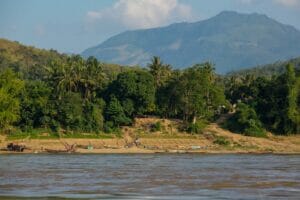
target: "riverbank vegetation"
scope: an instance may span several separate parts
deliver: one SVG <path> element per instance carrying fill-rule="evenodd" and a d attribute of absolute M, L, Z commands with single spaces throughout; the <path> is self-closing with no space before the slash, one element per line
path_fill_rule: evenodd
<path fill-rule="evenodd" d="M 232 111 L 230 118 L 224 121 L 224 126 L 235 132 L 251 136 L 266 137 L 266 131 L 284 135 L 299 133 L 300 115 L 300 74 L 292 64 L 287 64 L 286 69 L 283 73 L 269 77 L 263 77 L 251 75 L 232 76 L 223 76 L 216 74 L 212 63 L 201 63 L 182 70 L 174 69 L 169 65 L 162 62 L 159 57 L 153 57 L 146 68 L 121 66 L 102 63 L 92 57 L 85 59 L 77 55 L 64 55 L 52 50 L 48 51 L 24 46 L 17 43 L 1 40 L 0 50 L 0 130 L 11 135 L 18 132 L 31 133 L 38 129 L 43 129 L 66 136 L 81 133 L 120 133 L 120 127 L 133 125 L 135 118 L 148 115 L 155 115 L 164 118 L 175 118 L 183 121 L 182 131 L 193 133 L 201 133 L 206 124 L 213 122 L 221 115 Z M 157 129 L 162 128 L 157 124 L 152 128 Z"/>

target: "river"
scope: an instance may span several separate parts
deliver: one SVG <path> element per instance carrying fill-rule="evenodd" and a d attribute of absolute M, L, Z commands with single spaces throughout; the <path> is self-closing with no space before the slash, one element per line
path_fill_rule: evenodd
<path fill-rule="evenodd" d="M 41 154 L 11 154 L 7 155 L 0 155 L 0 199 L 129 199 L 300 199 L 300 155 L 272 155 L 232 154 L 227 155 L 187 154 L 159 154 L 143 155 L 139 154 L 129 155 L 112 154 L 102 155 L 63 154 L 59 155 Z"/>

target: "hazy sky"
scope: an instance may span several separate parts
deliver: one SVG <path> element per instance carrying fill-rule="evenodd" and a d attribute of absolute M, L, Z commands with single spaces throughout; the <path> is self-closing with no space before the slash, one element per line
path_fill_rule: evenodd
<path fill-rule="evenodd" d="M 292 25 L 300 31 L 300 0 L 0 0 L 0 37 L 19 41 L 25 44 L 48 49 L 52 48 L 61 52 L 78 53 L 89 47 L 97 45 L 109 37 L 126 30 L 161 26 L 176 22 L 189 21 L 196 21 L 206 19 L 215 15 L 224 10 L 232 10 L 244 13 L 250 13 L 255 12 L 267 15 L 283 23 Z"/>

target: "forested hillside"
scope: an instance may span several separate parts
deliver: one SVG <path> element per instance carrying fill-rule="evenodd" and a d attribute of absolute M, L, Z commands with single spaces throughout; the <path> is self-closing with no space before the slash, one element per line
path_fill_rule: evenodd
<path fill-rule="evenodd" d="M 0 127 L 2 131 L 12 134 L 18 131 L 29 133 L 36 129 L 41 129 L 57 133 L 82 133 L 89 132 L 98 133 L 102 132 L 115 133 L 119 132 L 121 126 L 132 124 L 137 116 L 156 115 L 165 118 L 175 118 L 183 121 L 182 131 L 200 134 L 203 128 L 209 123 L 214 121 L 223 113 L 236 110 L 233 115 L 223 126 L 238 133 L 254 136 L 264 137 L 267 130 L 280 134 L 290 134 L 299 133 L 300 93 L 300 76 L 295 74 L 295 69 L 292 64 L 288 64 L 284 73 L 270 78 L 247 76 L 238 79 L 219 76 L 215 72 L 214 66 L 208 62 L 197 64 L 183 70 L 175 70 L 169 65 L 162 62 L 159 57 L 153 57 L 146 68 L 132 67 L 123 67 L 116 65 L 102 63 L 92 57 L 85 59 L 78 55 L 62 55 L 54 51 L 48 51 L 24 46 L 14 42 L 0 40 Z"/>
<path fill-rule="evenodd" d="M 66 62 L 69 57 L 67 54 L 61 54 L 54 50 L 45 50 L 23 45 L 18 42 L 14 42 L 4 39 L 0 39 L 0 69 L 10 68 L 21 73 L 26 78 L 31 78 L 31 79 L 35 78 L 40 79 L 44 72 L 46 67 L 51 63 L 58 62 L 62 62 L 62 63 Z M 117 64 L 101 63 L 103 71 L 107 74 L 109 79 L 117 78 L 116 77 L 117 74 L 130 68 L 136 68 L 134 67 L 121 66 Z"/>
<path fill-rule="evenodd" d="M 294 65 L 297 71 L 300 71 L 300 57 L 299 57 L 285 61 L 278 61 L 274 63 L 260 66 L 249 67 L 248 69 L 234 71 L 227 74 L 227 76 L 241 76 L 252 75 L 256 77 L 262 76 L 267 77 L 271 77 L 274 75 L 278 75 L 284 73 L 286 65 L 290 63 Z"/>

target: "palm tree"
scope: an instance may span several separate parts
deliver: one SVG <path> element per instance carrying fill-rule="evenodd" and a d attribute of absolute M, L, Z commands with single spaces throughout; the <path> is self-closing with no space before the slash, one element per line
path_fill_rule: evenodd
<path fill-rule="evenodd" d="M 172 72 L 171 66 L 167 64 L 163 64 L 163 63 L 160 58 L 161 57 L 154 56 L 152 59 L 152 63 L 150 64 L 148 64 L 148 69 L 149 67 L 150 72 L 153 76 L 154 77 L 155 83 L 156 88 L 163 86 L 170 77 Z"/>
<path fill-rule="evenodd" d="M 77 81 L 76 83 L 77 74 L 75 70 L 74 71 L 74 67 L 71 63 L 69 58 L 66 62 L 57 61 L 53 62 L 51 62 L 49 66 L 45 67 L 44 68 L 46 72 L 46 77 L 43 78 L 50 82 L 50 84 L 54 87 L 59 99 L 60 99 L 62 94 L 65 92 L 73 92 L 77 91 Z"/>
<path fill-rule="evenodd" d="M 105 77 L 101 66 L 97 59 L 93 57 L 89 57 L 86 61 L 84 65 L 84 69 L 82 73 L 82 75 L 79 81 L 79 83 L 84 100 L 85 99 L 90 99 L 96 95 L 96 90 L 102 87 Z"/>
<path fill-rule="evenodd" d="M 74 68 L 71 66 L 63 64 L 62 66 L 61 64 L 61 71 L 62 73 L 60 77 L 59 76 L 59 81 L 57 85 L 60 92 L 74 92 L 77 90 L 76 79 L 76 73 L 74 73 Z"/>

